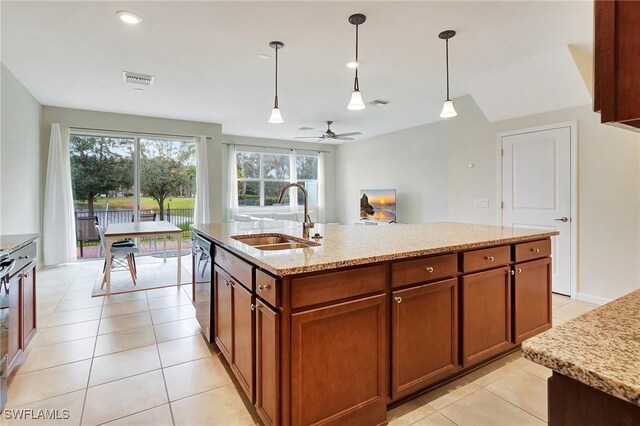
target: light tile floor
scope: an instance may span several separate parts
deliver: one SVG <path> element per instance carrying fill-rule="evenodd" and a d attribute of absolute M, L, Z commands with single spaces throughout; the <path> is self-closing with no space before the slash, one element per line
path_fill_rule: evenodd
<path fill-rule="evenodd" d="M 10 384 L 8 408 L 0 417 L 0 425 L 28 424 L 45 425 L 65 424 L 76 425 L 253 425 L 260 421 L 227 367 L 200 335 L 190 299 L 190 286 L 159 289 L 91 299 L 91 290 L 102 264 L 94 261 L 40 270 L 38 277 L 37 301 L 38 331 L 26 352 L 24 360 Z M 530 362 L 515 353 L 492 363 L 464 377 L 391 410 L 388 414 L 390 425 L 533 425 L 546 423 L 546 379 L 550 374 L 550 370 Z M 554 324 L 558 325 L 596 306 L 555 295 L 553 299 Z M 68 420 L 10 420 L 6 414 L 16 408 L 69 410 Z"/>

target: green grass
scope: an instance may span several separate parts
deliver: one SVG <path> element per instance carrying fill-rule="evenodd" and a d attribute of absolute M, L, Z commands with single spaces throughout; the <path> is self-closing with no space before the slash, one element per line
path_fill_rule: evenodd
<path fill-rule="evenodd" d="M 129 197 L 103 197 L 99 198 L 94 201 L 94 206 L 102 208 L 108 204 L 110 210 L 113 209 L 133 209 L 133 196 Z M 195 197 L 173 197 L 165 200 L 165 208 L 170 207 L 173 209 L 194 209 Z M 148 197 L 141 197 L 141 210 L 147 210 L 158 209 L 158 205 L 156 201 Z M 87 205 L 87 202 L 76 201 L 76 205 L 80 208 L 86 209 Z"/>

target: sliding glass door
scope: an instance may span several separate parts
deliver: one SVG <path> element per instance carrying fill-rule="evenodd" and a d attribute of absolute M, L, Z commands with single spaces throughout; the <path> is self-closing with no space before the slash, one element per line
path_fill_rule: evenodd
<path fill-rule="evenodd" d="M 189 226 L 193 221 L 195 194 L 195 175 L 196 165 L 194 140 L 163 137 L 149 137 L 121 135 L 72 133 L 70 139 L 70 160 L 75 206 L 78 254 L 79 258 L 96 257 L 100 255 L 95 222 L 105 229 L 111 223 L 165 220 L 183 229 L 183 240 L 188 240 Z M 157 250 L 157 245 L 142 244 L 140 248 L 144 251 Z"/>

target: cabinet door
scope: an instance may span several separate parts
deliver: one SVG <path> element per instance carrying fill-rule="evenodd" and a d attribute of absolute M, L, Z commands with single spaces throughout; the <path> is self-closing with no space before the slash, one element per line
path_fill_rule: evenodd
<path fill-rule="evenodd" d="M 254 350 L 254 331 L 253 327 L 254 299 L 251 293 L 240 284 L 234 281 L 231 285 L 232 293 L 232 302 L 233 306 L 232 311 L 233 345 L 231 366 L 240 384 L 250 401 L 254 402 L 253 392 L 254 372 L 253 358 Z"/>
<path fill-rule="evenodd" d="M 9 296 L 9 308 L 8 331 L 8 338 L 7 361 L 8 370 L 7 375 L 10 374 L 15 365 L 14 363 L 21 350 L 22 337 L 21 334 L 21 322 L 20 313 L 21 281 L 18 274 L 12 278 L 8 284 Z"/>
<path fill-rule="evenodd" d="M 256 302 L 257 307 L 255 321 L 256 349 L 255 353 L 256 369 L 255 407 L 263 423 L 268 426 L 280 424 L 280 363 L 280 343 L 279 339 L 280 327 L 279 320 L 281 315 L 262 302 Z"/>
<path fill-rule="evenodd" d="M 214 275 L 214 330 L 215 342 L 223 355 L 230 363 L 232 359 L 231 355 L 232 351 L 232 298 L 231 281 L 230 277 L 221 270 L 216 267 Z"/>
<path fill-rule="evenodd" d="M 414 392 L 450 375 L 457 371 L 458 365 L 457 278 L 399 291 L 392 292 L 392 320 L 391 324 L 392 342 L 392 398 L 396 399 Z"/>
<path fill-rule="evenodd" d="M 474 274 L 462 277 L 462 313 L 463 321 L 462 336 L 463 351 L 462 361 L 463 367 L 468 367 L 506 350 L 512 346 L 511 337 L 510 268 L 505 267 Z"/>
<path fill-rule="evenodd" d="M 36 270 L 35 266 L 30 266 L 22 274 L 21 281 L 22 299 L 21 303 L 22 309 L 22 349 L 26 348 L 36 331 L 35 291 L 36 275 Z"/>
<path fill-rule="evenodd" d="M 386 295 L 379 295 L 292 314 L 291 336 L 291 422 L 295 425 L 326 424 L 386 424 L 387 383 L 386 378 L 386 320 Z"/>
<path fill-rule="evenodd" d="M 515 270 L 513 288 L 514 312 L 513 323 L 514 332 L 513 341 L 517 345 L 526 339 L 551 328 L 551 258 L 547 258 L 515 265 Z"/>

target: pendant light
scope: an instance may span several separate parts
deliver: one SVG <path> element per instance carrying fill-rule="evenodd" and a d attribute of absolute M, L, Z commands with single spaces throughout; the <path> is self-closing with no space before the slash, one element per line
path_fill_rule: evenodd
<path fill-rule="evenodd" d="M 364 110 L 365 107 L 359 87 L 358 74 L 358 65 L 355 68 L 355 73 L 354 88 L 352 93 L 350 102 L 347 108 L 350 110 Z M 359 32 L 358 34 L 359 25 L 363 24 L 366 20 L 366 16 L 362 14 L 353 14 L 348 19 L 350 23 L 356 27 L 356 36 L 355 63 L 359 64 L 358 52 L 359 38 L 358 39 Z"/>
<path fill-rule="evenodd" d="M 450 99 L 449 90 L 449 62 L 448 45 L 449 39 L 455 36 L 456 32 L 453 30 L 447 30 L 440 33 L 439 36 L 440 39 L 444 39 L 446 44 L 446 99 L 443 105 L 443 108 L 441 112 L 440 117 L 444 118 L 448 118 L 452 117 L 457 116 L 453 103 Z"/>
<path fill-rule="evenodd" d="M 271 48 L 275 49 L 275 93 L 274 106 L 271 115 L 269 119 L 269 123 L 279 124 L 284 122 L 279 108 L 278 99 L 278 50 L 284 47 L 284 43 L 277 41 L 273 41 L 268 44 Z"/>

